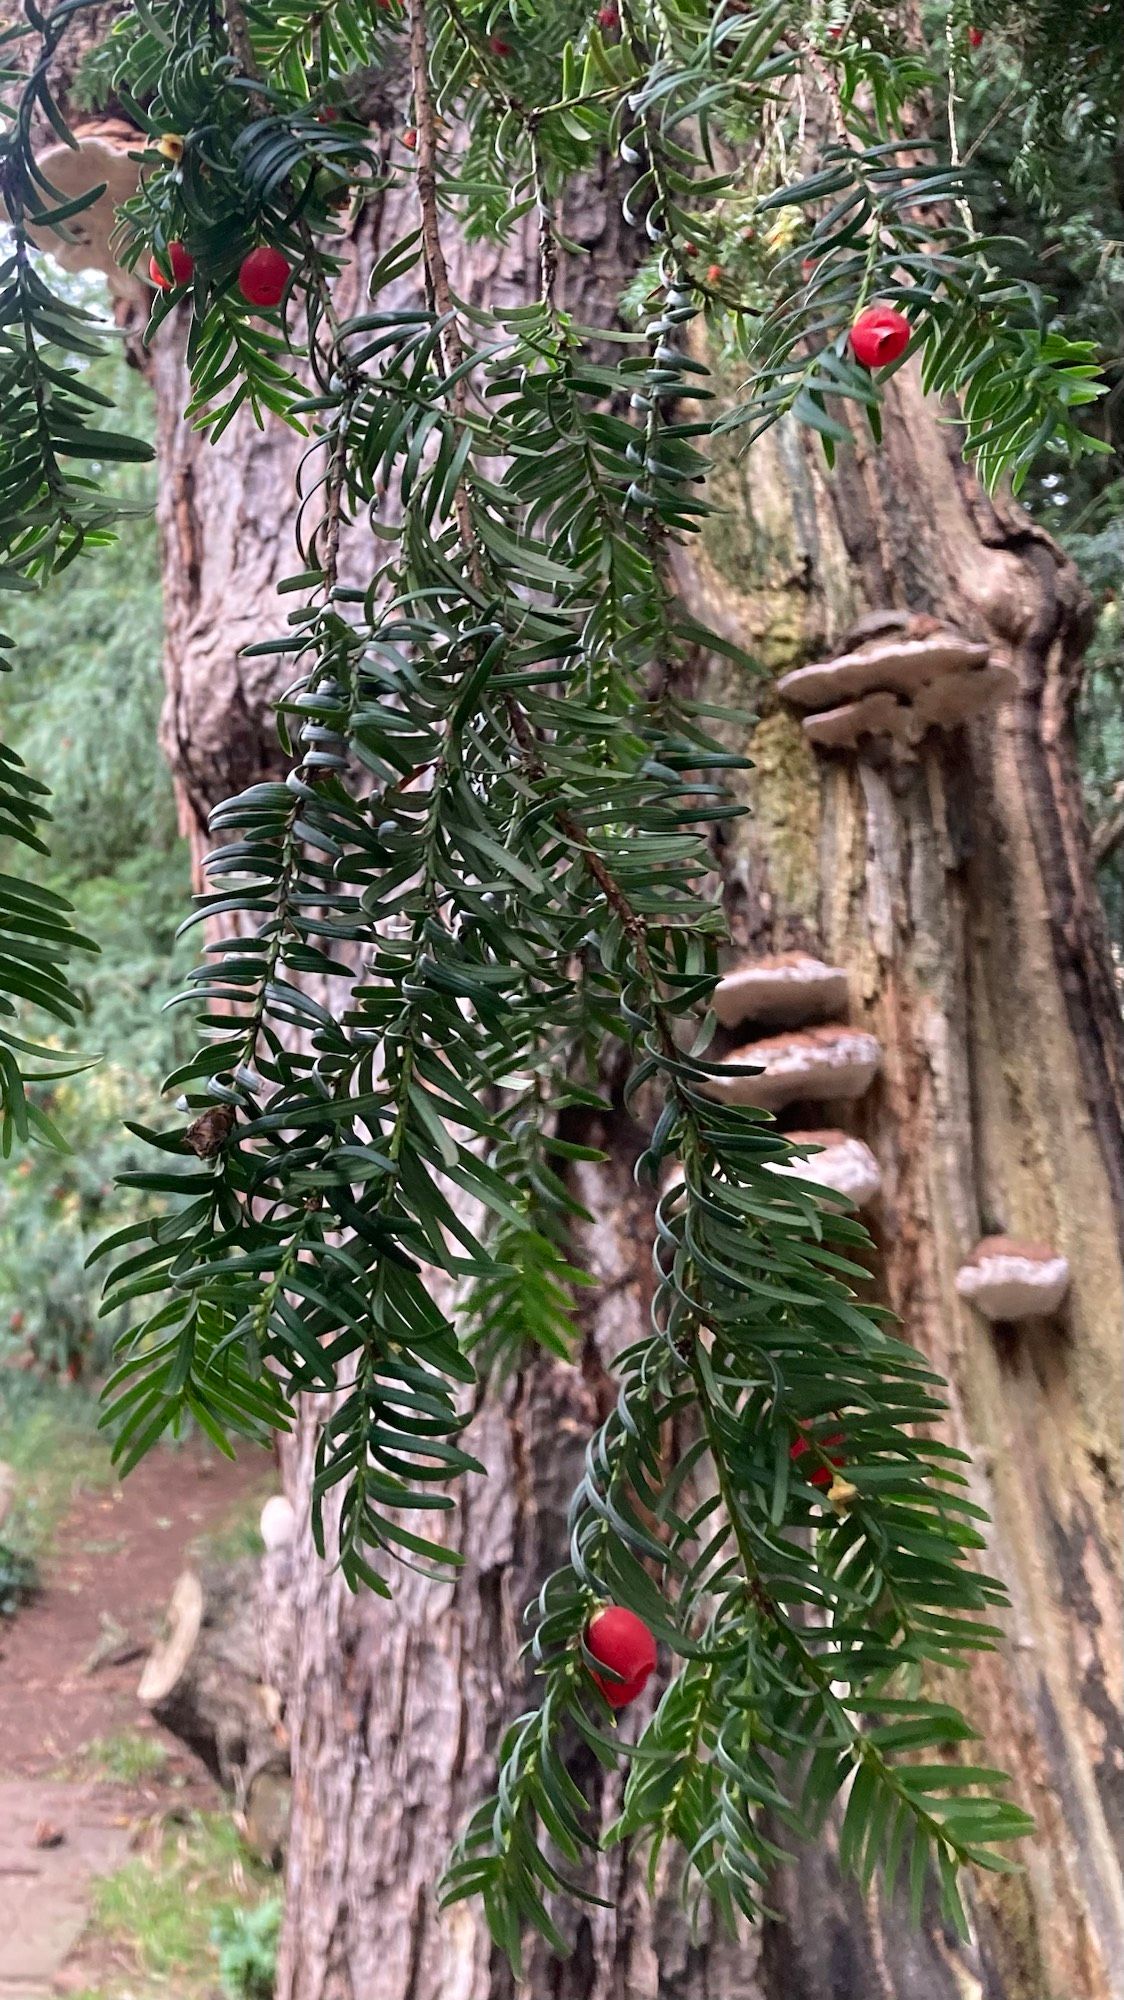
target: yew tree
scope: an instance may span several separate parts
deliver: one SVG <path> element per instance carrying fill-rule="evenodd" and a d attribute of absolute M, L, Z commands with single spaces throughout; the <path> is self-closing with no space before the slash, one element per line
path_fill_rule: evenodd
<path fill-rule="evenodd" d="M 286 1714 L 295 1777 L 280 1991 L 289 2000 L 499 1994 L 1101 1997 L 1124 1962 L 1117 1645 L 1122 1154 L 1119 1010 L 1079 803 L 1069 718 L 1088 618 L 1075 571 L 1011 498 L 1035 467 L 1097 450 L 1098 363 L 975 225 L 964 106 L 991 40 L 1022 64 L 1002 114 L 1020 127 L 1020 169 L 1045 203 L 1068 145 L 1112 149 L 1124 60 L 1122 21 L 1092 4 L 937 6 L 694 0 L 135 1 L 7 7 L 0 366 L 0 584 L 35 590 L 114 533 L 102 467 L 144 452 L 101 407 L 86 361 L 110 335 L 39 253 L 107 272 L 117 321 L 157 391 L 167 625 L 166 741 L 200 872 L 196 1053 L 168 1080 L 169 1122 L 151 1133 L 150 1214 L 106 1242 L 107 1310 L 130 1309 L 105 1407 L 122 1469 L 190 1419 L 222 1449 L 277 1437 L 301 1524 L 288 1591 L 296 1641 Z M 64 1058 L 33 1023 L 77 1017 L 70 961 L 88 946 L 25 862 L 0 880 L 4 1144 L 54 1140 L 35 1091 Z M 845 988 L 778 1052 L 757 978 L 792 966 L 824 956 Z M 0 811 L 10 853 L 43 845 L 42 788 L 6 755 Z M 1011 1266 L 1065 1270 L 1066 1298 L 1012 1324 Z M 824 1165 L 834 1151 L 872 1173 L 868 1230 Z M 950 653 L 956 681 L 904 685 L 887 663 Z"/>

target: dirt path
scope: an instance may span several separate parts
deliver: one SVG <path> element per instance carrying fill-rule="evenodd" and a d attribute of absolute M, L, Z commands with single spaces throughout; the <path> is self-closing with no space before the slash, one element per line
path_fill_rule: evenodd
<path fill-rule="evenodd" d="M 263 1457 L 234 1464 L 193 1443 L 178 1449 L 157 1449 L 122 1483 L 77 1498 L 58 1535 L 41 1595 L 10 1621 L 0 1621 L 0 1776 L 57 1775 L 61 1766 L 93 1740 L 149 1723 L 134 1699 L 140 1660 L 156 1633 L 174 1581 L 199 1538 L 223 1528 L 254 1495 L 269 1490 L 268 1463 Z"/>
<path fill-rule="evenodd" d="M 0 1620 L 0 2000 L 41 2000 L 68 1987 L 61 1967 L 83 1926 L 92 1876 L 118 1865 L 137 1825 L 166 1810 L 214 1804 L 218 1794 L 200 1765 L 138 1706 L 135 1693 L 141 1662 L 160 1624 L 172 1583 L 200 1538 L 225 1530 L 270 1489 L 268 1461 L 261 1457 L 232 1465 L 197 1444 L 155 1451 L 122 1485 L 77 1495 L 56 1539 L 40 1596 L 13 1620 Z"/>

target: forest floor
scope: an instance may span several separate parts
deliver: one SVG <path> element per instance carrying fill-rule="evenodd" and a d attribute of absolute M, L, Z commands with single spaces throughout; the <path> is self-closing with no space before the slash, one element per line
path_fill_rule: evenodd
<path fill-rule="evenodd" d="M 198 1761 L 140 1707 L 134 1695 L 142 1661 L 159 1629 L 174 1578 L 198 1550 L 233 1556 L 254 1545 L 257 1510 L 274 1482 L 266 1460 L 229 1463 L 197 1441 L 154 1451 L 123 1484 L 113 1479 L 86 1418 L 51 1425 L 28 1443 L 26 1422 L 9 1429 L 0 1413 L 0 1457 L 14 1459 L 25 1511 L 13 1538 L 34 1543 L 42 1587 L 13 1617 L 0 1618 L 0 2000 L 48 2000 L 53 1993 L 81 1994 L 84 2000 L 143 2000 L 172 1993 L 180 2000 L 220 1994 L 212 1930 L 266 1899 L 270 1881 L 243 1850 L 216 1787 Z"/>

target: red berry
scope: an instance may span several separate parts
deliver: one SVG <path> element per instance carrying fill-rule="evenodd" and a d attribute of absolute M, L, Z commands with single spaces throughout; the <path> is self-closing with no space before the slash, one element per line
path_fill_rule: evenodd
<path fill-rule="evenodd" d="M 977 48 L 981 46 L 985 38 L 983 30 L 973 26 L 968 28 L 968 37 L 969 43 L 972 48 Z"/>
<path fill-rule="evenodd" d="M 904 315 L 889 305 L 880 303 L 863 309 L 851 328 L 850 343 L 856 362 L 869 369 L 887 367 L 901 356 L 909 342 L 912 329 Z"/>
<path fill-rule="evenodd" d="M 600 8 L 597 17 L 598 24 L 603 30 L 612 31 L 620 26 L 620 16 L 618 8 L 612 5 L 607 5 Z"/>
<path fill-rule="evenodd" d="M 829 27 L 828 32 L 830 38 L 835 39 L 841 38 L 843 31 L 840 26 Z"/>
<path fill-rule="evenodd" d="M 500 58 L 510 57 L 514 52 L 512 45 L 499 35 L 494 34 L 489 37 L 489 48 L 492 54 Z"/>
<path fill-rule="evenodd" d="M 416 149 L 418 137 L 416 129 L 412 128 L 408 128 L 401 133 L 401 142 L 405 148 L 412 151 Z"/>
<path fill-rule="evenodd" d="M 149 259 L 149 272 L 153 283 L 163 292 L 190 282 L 194 269 L 193 259 L 180 242 L 174 241 L 167 246 L 165 260 L 171 269 L 172 274 L 170 278 L 155 254 Z"/>
<path fill-rule="evenodd" d="M 698 246 L 693 242 L 687 242 L 682 246 L 684 255 L 692 257 L 698 255 Z"/>
<path fill-rule="evenodd" d="M 830 1467 L 841 1467 L 845 1462 L 844 1454 L 832 1452 L 831 1447 L 841 1445 L 844 1441 L 843 1433 L 839 1432 L 824 1437 L 819 1443 L 830 1459 L 830 1466 L 819 1464 L 806 1475 L 811 1485 L 822 1488 L 828 1487 L 832 1482 L 833 1475 Z M 811 1449 L 809 1441 L 802 1437 L 796 1439 L 790 1447 L 790 1459 L 795 1463 Z"/>
<path fill-rule="evenodd" d="M 640 1618 L 622 1606 L 607 1606 L 593 1614 L 586 1631 L 585 1640 L 588 1652 L 620 1679 L 607 1678 L 594 1671 L 592 1677 L 611 1707 L 617 1709 L 623 1708 L 641 1693 L 656 1665 L 656 1645 L 653 1635 Z"/>
<path fill-rule="evenodd" d="M 282 253 L 272 246 L 263 245 L 248 253 L 239 267 L 238 282 L 243 296 L 252 307 L 271 308 L 278 304 L 283 294 L 291 272 L 291 266 Z"/>
<path fill-rule="evenodd" d="M 723 268 L 720 264 L 713 264 L 707 268 L 706 280 L 708 284 L 714 286 L 720 283 L 724 275 Z"/>

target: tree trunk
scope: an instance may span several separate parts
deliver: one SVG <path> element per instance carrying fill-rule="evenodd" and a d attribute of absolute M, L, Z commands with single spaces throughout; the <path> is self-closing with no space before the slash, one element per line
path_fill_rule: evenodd
<path fill-rule="evenodd" d="M 282 1720 L 285 1688 L 291 1685 L 291 1641 L 283 1611 L 288 1601 L 291 1564 L 289 1549 L 268 1552 L 263 1564 L 253 1558 L 182 1571 L 173 1588 L 162 1632 L 147 1659 L 137 1690 L 138 1698 L 167 1729 L 187 1743 L 234 1799 L 238 1820 L 255 1851 L 271 1862 L 280 1860 L 285 1845 L 290 1795 L 288 1742 Z"/>
<path fill-rule="evenodd" d="M 951 1435 L 972 1451 L 976 1488 L 995 1518 L 988 1558 L 1013 1597 L 1003 1650 L 979 1664 L 966 1695 L 992 1761 L 1006 1762 L 1040 1826 L 1023 1875 L 973 1884 L 974 1941 L 963 1948 L 934 1921 L 913 1934 L 902 1915 L 840 1883 L 829 1844 L 796 1858 L 775 1885 L 780 1918 L 748 1942 L 690 1935 L 667 1882 L 651 1900 L 627 1850 L 599 1862 L 594 1887 L 612 1905 L 567 1917 L 574 1954 L 561 1964 L 532 1947 L 521 1984 L 495 1956 L 474 1907 L 439 1918 L 432 1890 L 450 1841 L 489 1779 L 498 1733 L 527 1695 L 517 1657 L 522 1607 L 563 1548 L 565 1507 L 589 1432 L 612 1395 L 612 1355 L 635 1335 L 647 1303 L 650 1206 L 629 1178 L 640 1137 L 622 1111 L 600 1134 L 612 1164 L 583 1189 L 597 1223 L 576 1248 L 601 1285 L 583 1312 L 584 1347 L 572 1367 L 537 1361 L 480 1405 L 468 1442 L 490 1475 L 464 1485 L 456 1533 L 465 1568 L 455 1588 L 401 1576 L 392 1605 L 350 1597 L 303 1540 L 295 1564 L 296 1662 L 288 1714 L 295 1778 L 279 2000 L 509 2000 L 517 1993 L 567 2000 L 1096 2000 L 1124 1993 L 1123 1742 L 1119 1709 L 1119 1595 L 1121 1220 L 1124 1209 L 1119 1018 L 1079 801 L 1070 717 L 1087 617 L 1076 574 L 1047 537 L 1011 506 L 986 502 L 956 457 L 953 435 L 907 375 L 890 393 L 884 450 L 860 442 L 829 477 L 812 434 L 782 430 L 717 472 L 725 512 L 683 568 L 683 588 L 761 657 L 760 682 L 712 660 L 697 667 L 703 691 L 744 709 L 750 817 L 725 834 L 717 856 L 736 939 L 756 952 L 809 946 L 849 970 L 852 1020 L 876 1032 L 886 1051 L 881 1077 L 852 1119 L 881 1162 L 884 1194 L 872 1214 L 871 1288 L 952 1382 Z M 286 433 L 234 424 L 214 451 L 181 424 L 184 372 L 175 340 L 157 350 L 169 685 L 166 736 L 197 855 L 207 805 L 277 764 L 266 705 L 285 673 L 237 649 L 281 617 L 273 589 L 292 561 L 287 501 L 298 446 Z M 778 672 L 834 650 L 857 615 L 886 607 L 939 615 L 1012 657 L 1018 698 L 964 729 L 927 735 L 914 759 L 815 753 L 770 685 Z M 1073 1280 L 1061 1318 L 993 1329 L 956 1296 L 954 1274 L 980 1237 L 996 1231 L 1043 1241 L 1069 1258 Z M 566 230 L 589 248 L 571 295 L 612 294 L 621 262 L 613 202 L 587 191 Z M 518 297 L 535 283 L 531 242 L 502 258 L 477 248 L 453 279 L 458 291 Z M 306 1518 L 315 1413 L 310 1413 L 286 1469 L 299 1517 Z M 354 288 L 394 215 L 372 221 L 345 286 Z"/>

